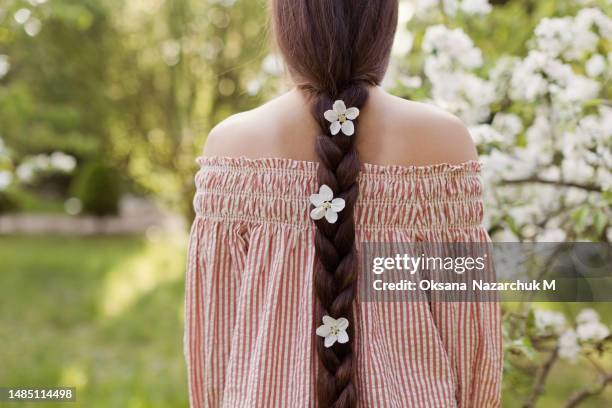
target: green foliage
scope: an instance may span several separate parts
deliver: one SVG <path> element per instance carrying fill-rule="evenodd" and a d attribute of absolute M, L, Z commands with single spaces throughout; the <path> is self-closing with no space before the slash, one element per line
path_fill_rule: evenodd
<path fill-rule="evenodd" d="M 49 197 L 41 198 L 39 192 L 34 188 L 15 188 L 8 191 L 14 203 L 17 211 L 28 214 L 59 214 L 64 213 L 64 200 L 59 198 Z"/>
<path fill-rule="evenodd" d="M 111 167 L 103 163 L 95 161 L 85 165 L 75 180 L 73 188 L 73 194 L 81 201 L 83 212 L 86 213 L 100 216 L 117 214 L 119 209 L 119 202 L 121 191 L 117 172 Z"/>
<path fill-rule="evenodd" d="M 114 26 L 127 41 L 117 42 L 112 60 L 108 61 L 110 74 L 108 92 L 111 96 L 115 110 L 111 123 L 109 139 L 112 158 L 126 167 L 126 171 L 137 186 L 155 194 L 164 201 L 187 212 L 190 206 L 193 189 L 194 157 L 200 153 L 206 135 L 212 126 L 233 113 L 252 108 L 267 95 L 251 95 L 246 92 L 247 83 L 261 74 L 261 60 L 267 53 L 265 17 L 266 5 L 264 1 L 240 0 L 233 2 L 206 2 L 190 0 L 177 0 L 170 2 L 139 2 L 137 6 L 124 1 L 115 10 Z"/>
<path fill-rule="evenodd" d="M 37 154 L 59 149 L 82 158 L 94 157 L 105 143 L 107 132 L 106 124 L 111 108 L 111 104 L 106 93 L 108 52 L 116 35 L 110 24 L 108 10 L 103 2 L 91 1 L 54 0 L 35 7 L 24 1 L 9 1 L 6 6 L 1 6 L 5 16 L 0 22 L 0 29 L 11 33 L 6 36 L 0 36 L 0 51 L 8 56 L 12 67 L 7 76 L 0 81 L 0 122 L 2 126 L 2 136 L 17 154 Z M 19 8 L 28 8 L 31 12 L 30 20 L 40 21 L 41 32 L 34 36 L 28 35 L 24 28 L 11 17 Z"/>
<path fill-rule="evenodd" d="M 9 191 L 0 191 L 0 215 L 3 214 L 12 212 L 16 211 L 19 207 L 18 203 L 13 196 Z"/>
<path fill-rule="evenodd" d="M 26 0 L 7 0 L 0 3 L 0 53 L 8 56 L 11 68 L 6 76 L 0 79 L 0 135 L 14 151 L 16 164 L 23 156 L 60 150 L 86 162 L 103 155 L 107 162 L 126 174 L 133 190 L 155 194 L 161 201 L 188 212 L 193 192 L 194 157 L 200 152 L 205 136 L 213 125 L 237 111 L 249 109 L 261 102 L 265 94 L 250 94 L 246 91 L 249 82 L 262 79 L 261 62 L 268 52 L 265 1 L 239 0 L 230 2 L 189 0 L 120 2 L 115 0 L 53 0 L 34 6 Z M 27 34 L 24 24 L 18 24 L 12 16 L 22 7 L 30 10 L 32 18 L 40 22 L 40 32 L 33 36 Z"/>

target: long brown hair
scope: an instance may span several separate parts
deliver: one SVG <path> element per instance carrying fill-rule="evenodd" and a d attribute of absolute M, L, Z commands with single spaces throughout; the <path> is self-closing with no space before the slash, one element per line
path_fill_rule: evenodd
<path fill-rule="evenodd" d="M 325 349 L 322 338 L 316 337 L 316 349 L 320 360 L 317 384 L 317 399 L 320 407 L 354 407 L 358 404 L 355 377 L 354 341 L 355 323 L 353 316 L 353 304 L 355 297 L 358 264 L 355 243 L 354 209 L 359 189 L 357 182 L 361 164 L 354 144 L 359 131 L 352 136 L 346 136 L 341 132 L 334 136 L 330 133 L 329 123 L 324 117 L 324 112 L 332 107 L 334 100 L 343 100 L 347 107 L 362 108 L 368 100 L 368 86 L 379 85 L 386 71 L 397 23 L 398 0 L 272 0 L 272 13 L 275 38 L 293 79 L 310 97 L 312 102 L 312 113 L 320 126 L 320 133 L 316 140 L 315 150 L 319 158 L 318 183 L 327 185 L 334 191 L 334 196 L 344 198 L 346 205 L 335 224 L 330 224 L 323 220 L 316 222 L 315 250 L 317 261 L 314 277 L 315 305 L 315 325 L 319 325 L 324 314 L 335 318 L 346 317 L 349 321 L 349 343 L 337 344 Z"/>

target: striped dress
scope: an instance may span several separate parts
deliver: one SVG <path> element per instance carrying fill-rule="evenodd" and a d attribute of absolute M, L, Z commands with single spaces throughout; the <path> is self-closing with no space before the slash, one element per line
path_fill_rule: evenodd
<path fill-rule="evenodd" d="M 194 201 L 196 216 L 191 232 L 186 283 L 184 349 L 188 370 L 190 407 L 315 407 L 316 364 L 313 310 L 314 225 L 310 217 L 309 195 L 318 191 L 317 163 L 277 158 L 201 158 L 196 178 L 197 192 Z M 442 407 L 489 408 L 499 407 L 502 360 L 499 307 L 496 303 L 362 302 L 357 298 L 355 309 L 356 378 L 360 407 Z M 482 225 L 483 209 L 479 162 L 471 161 L 457 165 L 444 164 L 411 167 L 364 164 L 359 180 L 360 196 L 355 209 L 357 242 L 481 242 L 490 240 Z"/>

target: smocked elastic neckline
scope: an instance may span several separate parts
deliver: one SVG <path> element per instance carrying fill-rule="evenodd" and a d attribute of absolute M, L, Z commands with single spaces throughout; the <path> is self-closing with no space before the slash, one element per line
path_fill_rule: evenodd
<path fill-rule="evenodd" d="M 317 162 L 276 157 L 260 158 L 213 156 L 200 156 L 195 160 L 201 167 L 245 168 L 267 170 L 276 170 L 280 169 L 289 171 L 312 172 L 316 172 L 318 166 Z M 386 165 L 367 163 L 362 163 L 362 171 L 369 175 L 427 175 L 451 173 L 479 173 L 483 166 L 482 162 L 475 160 L 470 160 L 465 162 L 455 164 L 447 163 L 439 163 L 427 165 Z"/>
<path fill-rule="evenodd" d="M 385 228 L 407 228 L 427 230 L 465 228 L 478 225 L 482 217 L 481 186 L 479 174 L 480 164 L 476 160 L 458 164 L 438 164 L 423 166 L 414 166 L 363 164 L 359 179 L 359 197 L 355 207 L 355 224 L 364 229 Z M 284 224 L 309 228 L 313 225 L 310 216 L 309 195 L 319 190 L 317 179 L 318 162 L 296 160 L 285 158 L 270 158 L 218 157 L 199 157 L 197 160 L 201 167 L 196 176 L 197 193 L 194 200 L 194 207 L 198 215 L 212 219 Z"/>

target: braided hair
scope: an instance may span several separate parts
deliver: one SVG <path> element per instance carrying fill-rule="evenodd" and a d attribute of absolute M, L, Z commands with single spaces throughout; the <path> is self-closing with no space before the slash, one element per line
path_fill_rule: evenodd
<path fill-rule="evenodd" d="M 350 324 L 346 330 L 350 341 L 326 348 L 321 337 L 316 338 L 316 349 L 318 358 L 317 399 L 320 407 L 348 408 L 357 406 L 357 387 L 355 379 L 354 336 L 356 328 L 353 313 L 353 305 L 356 293 L 358 260 L 355 243 L 354 209 L 359 193 L 358 178 L 361 165 L 355 142 L 358 131 L 349 137 L 342 132 L 332 134 L 329 121 L 323 115 L 339 99 L 348 107 L 362 108 L 367 103 L 369 86 L 380 85 L 386 71 L 397 23 L 398 0 L 272 0 L 272 13 L 275 38 L 293 80 L 310 98 L 313 115 L 320 127 L 320 134 L 316 137 L 315 150 L 319 160 L 318 183 L 330 187 L 336 197 L 344 199 L 345 205 L 334 224 L 323 219 L 316 221 L 315 249 L 316 261 L 313 283 L 315 299 L 314 324 L 318 325 L 326 315 L 336 318 L 346 318 Z M 353 123 L 358 128 L 358 118 Z"/>

